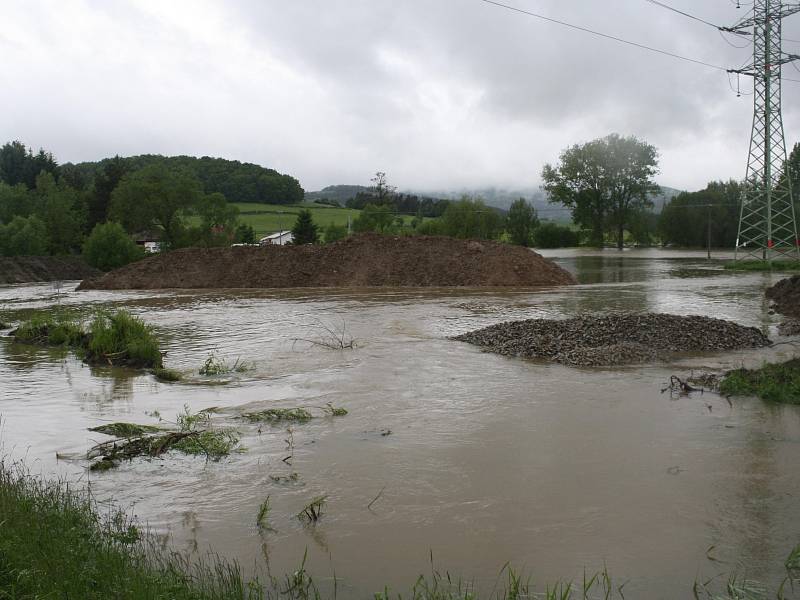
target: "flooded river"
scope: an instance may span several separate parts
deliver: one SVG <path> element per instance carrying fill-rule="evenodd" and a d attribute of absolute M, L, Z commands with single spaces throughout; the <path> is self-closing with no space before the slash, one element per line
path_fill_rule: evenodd
<path fill-rule="evenodd" d="M 447 337 L 508 319 L 569 317 L 579 313 L 615 310 L 707 315 L 759 327 L 776 339 L 777 317 L 770 314 L 762 292 L 781 275 L 727 272 L 701 254 L 660 251 L 582 252 L 567 250 L 546 253 L 577 275 L 581 285 L 553 290 L 339 290 L 120 292 L 74 292 L 75 283 L 66 284 L 58 297 L 51 283 L 0 288 L 0 316 L 15 318 L 56 303 L 87 315 L 99 307 L 125 307 L 154 325 L 167 353 L 166 364 L 188 375 L 184 383 L 168 384 L 122 369 L 90 368 L 67 353 L 0 342 L 0 407 L 4 453 L 25 458 L 35 472 L 89 482 L 98 498 L 115 498 L 180 550 L 202 553 L 211 548 L 242 563 L 245 570 L 281 574 L 296 569 L 307 549 L 309 569 L 324 586 L 336 573 L 340 595 L 366 596 L 385 587 L 405 592 L 420 573 L 429 573 L 431 553 L 438 569 L 473 581 L 487 591 L 507 560 L 539 582 L 576 577 L 605 565 L 629 597 L 686 598 L 698 573 L 709 577 L 744 564 L 749 576 L 774 582 L 789 549 L 800 541 L 800 407 L 777 406 L 747 398 L 724 399 L 711 393 L 679 398 L 660 393 L 670 375 L 703 368 L 722 369 L 789 357 L 793 346 L 682 358 L 672 363 L 619 369 L 579 369 L 496 356 Z M 86 429 L 112 420 L 154 424 L 153 410 L 171 420 L 186 404 L 193 410 L 220 406 L 215 422 L 237 427 L 247 451 L 216 462 L 173 454 L 161 460 L 127 462 L 111 472 L 90 474 L 78 456 L 103 437 Z M 327 402 L 348 409 L 349 415 L 293 425 L 293 451 L 288 449 L 286 428 L 244 424 L 234 417 L 243 409 L 305 406 L 319 416 Z M 211 350 L 223 358 L 253 361 L 255 369 L 220 381 L 196 375 Z M 334 351 L 297 340 L 319 338 L 321 323 L 355 337 L 357 349 Z M 327 494 L 326 514 L 314 528 L 302 525 L 294 516 L 312 497 Z M 270 531 L 259 532 L 254 521 L 265 496 L 271 497 Z M 298 474 L 297 482 L 274 482 L 269 476 Z"/>

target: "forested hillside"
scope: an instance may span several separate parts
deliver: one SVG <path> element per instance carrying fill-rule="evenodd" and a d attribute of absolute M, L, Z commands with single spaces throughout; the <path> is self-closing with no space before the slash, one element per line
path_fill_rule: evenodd
<path fill-rule="evenodd" d="M 151 165 L 161 165 L 169 170 L 184 169 L 192 173 L 201 183 L 206 194 L 222 193 L 229 202 L 253 202 L 273 204 L 291 204 L 303 201 L 304 192 L 298 180 L 293 177 L 255 164 L 205 156 L 200 158 L 188 156 L 139 155 L 119 159 L 126 172 L 136 171 Z M 74 188 L 83 189 L 90 185 L 96 177 L 115 158 L 108 158 L 97 162 L 87 162 L 75 164 L 67 163 L 60 167 L 62 173 Z"/>

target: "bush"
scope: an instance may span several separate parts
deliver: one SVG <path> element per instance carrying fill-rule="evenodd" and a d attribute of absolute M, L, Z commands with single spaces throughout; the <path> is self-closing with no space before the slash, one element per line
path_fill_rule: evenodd
<path fill-rule="evenodd" d="M 13 333 L 16 340 L 23 343 L 59 346 L 79 346 L 84 339 L 85 334 L 80 324 L 63 316 L 35 315 L 29 320 L 25 322 Z"/>
<path fill-rule="evenodd" d="M 338 225 L 331 223 L 325 228 L 324 233 L 324 242 L 329 243 L 334 242 L 344 238 L 347 236 L 347 228 L 343 225 Z"/>
<path fill-rule="evenodd" d="M 534 247 L 539 248 L 555 248 L 574 247 L 579 245 L 579 234 L 568 227 L 559 225 L 551 222 L 547 222 L 542 224 L 534 230 L 533 235 Z"/>
<path fill-rule="evenodd" d="M 0 225 L 0 254 L 7 256 L 39 256 L 46 255 L 49 244 L 46 225 L 42 220 L 35 216 L 27 217 L 15 216 L 8 225 Z"/>
<path fill-rule="evenodd" d="M 119 223 L 109 222 L 96 225 L 84 244 L 83 249 L 83 254 L 87 263 L 96 268 L 107 271 L 121 267 L 143 257 L 144 249 L 136 245 Z"/>

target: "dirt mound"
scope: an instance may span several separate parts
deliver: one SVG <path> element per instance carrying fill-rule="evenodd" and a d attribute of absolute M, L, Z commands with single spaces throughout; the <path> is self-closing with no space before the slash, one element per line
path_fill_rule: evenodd
<path fill-rule="evenodd" d="M 766 346 L 772 342 L 757 329 L 707 317 L 660 314 L 620 314 L 605 316 L 585 316 L 564 320 L 528 320 L 502 323 L 452 338 L 481 346 L 499 354 L 527 358 L 539 358 L 574 366 L 605 366 L 649 362 L 662 359 L 679 352 L 715 351 Z"/>
<path fill-rule="evenodd" d="M 24 256 L 17 257 L 0 257 L 0 284 L 12 284 L 36 282 L 79 280 L 100 275 L 101 271 L 91 267 L 78 257 Z"/>
<path fill-rule="evenodd" d="M 576 283 L 572 275 L 552 262 L 525 248 L 487 241 L 469 241 L 427 236 L 401 237 L 364 234 L 326 245 L 243 247 L 178 250 L 136 262 L 94 280 L 84 281 L 78 289 L 246 288 L 331 287 L 362 287 L 385 286 L 408 287 L 435 286 L 550 286 Z"/>
<path fill-rule="evenodd" d="M 766 297 L 773 301 L 774 305 L 776 311 L 788 317 L 800 319 L 800 275 L 796 275 L 780 281 L 766 290 Z"/>

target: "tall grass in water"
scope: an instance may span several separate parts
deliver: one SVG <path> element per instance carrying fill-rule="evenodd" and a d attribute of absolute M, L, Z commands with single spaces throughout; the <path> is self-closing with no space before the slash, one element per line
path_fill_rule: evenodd
<path fill-rule="evenodd" d="M 162 357 L 158 342 L 151 327 L 138 318 L 125 311 L 119 311 L 113 314 L 103 313 L 97 315 L 91 323 L 87 348 L 87 359 L 91 362 L 108 362 L 112 364 L 124 364 L 128 366 L 139 367 L 163 368 Z"/>
<path fill-rule="evenodd" d="M 793 404 L 800 404 L 800 357 L 781 363 L 767 363 L 758 369 L 750 370 L 742 368 L 728 372 L 720 384 L 720 392 L 725 395 L 754 395 L 766 400 L 780 403 Z"/>
<path fill-rule="evenodd" d="M 36 314 L 29 320 L 25 322 L 13 333 L 16 340 L 25 343 L 58 346 L 68 346 L 72 347 L 81 345 L 86 337 L 80 323 L 63 315 L 43 314 Z"/>

